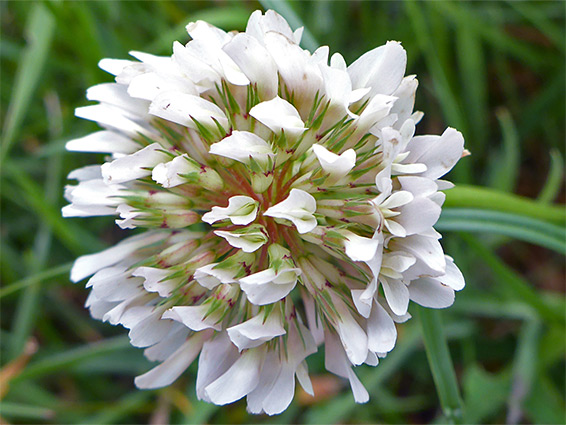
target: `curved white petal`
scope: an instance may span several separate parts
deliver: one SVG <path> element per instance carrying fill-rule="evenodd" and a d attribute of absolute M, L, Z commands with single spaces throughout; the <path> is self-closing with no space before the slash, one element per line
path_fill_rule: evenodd
<path fill-rule="evenodd" d="M 313 214 L 316 210 L 316 200 L 309 193 L 299 189 L 291 189 L 289 196 L 283 201 L 267 209 L 263 215 L 290 220 L 296 226 L 299 233 L 302 234 L 312 231 L 317 225 L 317 221 Z"/>
<path fill-rule="evenodd" d="M 154 115 L 169 121 L 194 129 L 198 129 L 194 119 L 207 128 L 216 133 L 218 129 L 216 122 L 225 130 L 229 130 L 229 123 L 223 111 L 213 103 L 200 97 L 193 95 L 175 91 L 167 91 L 159 94 L 152 102 L 149 109 L 150 114 Z"/>
<path fill-rule="evenodd" d="M 211 224 L 221 220 L 230 219 L 231 222 L 236 225 L 246 225 L 254 221 L 256 217 L 258 208 L 258 202 L 247 196 L 241 196 L 240 195 L 229 198 L 227 207 L 222 207 L 214 206 L 210 212 L 206 213 L 202 216 L 202 221 Z"/>
<path fill-rule="evenodd" d="M 275 156 L 270 145 L 270 144 L 256 134 L 245 131 L 233 131 L 231 135 L 218 142 L 211 145 L 209 153 L 232 159 L 246 164 L 250 164 L 250 158 L 263 165 L 267 163 L 269 157 Z"/>
<path fill-rule="evenodd" d="M 356 154 L 354 149 L 349 149 L 341 154 L 337 155 L 329 151 L 323 146 L 315 143 L 312 148 L 324 171 L 332 175 L 336 179 L 340 179 L 348 174 L 356 164 Z"/>
<path fill-rule="evenodd" d="M 103 178 L 106 183 L 113 184 L 126 182 L 151 175 L 152 171 L 151 169 L 160 163 L 168 161 L 170 159 L 169 155 L 165 153 L 163 147 L 158 143 L 154 143 L 132 154 L 118 158 L 111 162 L 103 164 L 101 168 Z"/>
<path fill-rule="evenodd" d="M 443 284 L 436 278 L 421 278 L 411 282 L 408 288 L 411 300 L 425 307 L 434 308 L 445 308 L 452 305 L 455 297 L 453 289 Z"/>
<path fill-rule="evenodd" d="M 227 328 L 227 332 L 232 342 L 237 346 L 240 351 L 258 346 L 278 336 L 286 334 L 286 332 L 282 325 L 282 320 L 281 315 L 276 308 L 266 319 L 265 314 L 260 314 L 240 324 Z"/>
<path fill-rule="evenodd" d="M 273 99 L 259 103 L 252 108 L 249 114 L 276 133 L 283 131 L 292 135 L 296 135 L 300 134 L 306 130 L 303 122 L 298 112 L 293 105 L 276 95 Z"/>
<path fill-rule="evenodd" d="M 145 389 L 151 389 L 164 387 L 174 382 L 194 360 L 198 355 L 202 347 L 204 341 L 210 337 L 210 333 L 200 332 L 191 337 L 166 360 L 162 363 L 144 374 L 135 378 L 135 384 L 138 388 Z"/>

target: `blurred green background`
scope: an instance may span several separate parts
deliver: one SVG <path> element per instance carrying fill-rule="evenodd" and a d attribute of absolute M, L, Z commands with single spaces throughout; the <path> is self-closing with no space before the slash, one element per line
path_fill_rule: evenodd
<path fill-rule="evenodd" d="M 0 6 L 1 122 L 1 325 L 0 416 L 10 423 L 443 423 L 452 417 L 467 423 L 565 423 L 565 251 L 563 166 L 565 133 L 565 3 L 561 1 L 411 2 L 397 1 L 265 2 L 241 1 L 140 1 L 55 2 L 1 1 Z M 96 67 L 103 57 L 125 58 L 131 49 L 170 56 L 173 40 L 189 41 L 183 26 L 200 18 L 227 30 L 244 30 L 250 12 L 271 5 L 286 15 L 292 26 L 306 25 L 305 47 L 311 49 L 314 41 L 342 53 L 349 64 L 364 52 L 390 40 L 400 40 L 408 53 L 407 74 L 417 74 L 420 82 L 416 107 L 426 113 L 416 132 L 440 134 L 447 125 L 463 131 L 471 156 L 462 160 L 448 178 L 462 185 L 448 194 L 445 212 L 438 225 L 446 252 L 453 256 L 467 278 L 467 287 L 457 295 L 455 306 L 432 317 L 442 321 L 463 402 L 463 417 L 450 411 L 450 400 L 440 403 L 417 318 L 400 326 L 397 347 L 376 368 L 358 367 L 356 371 L 372 396 L 367 405 L 355 405 L 346 382 L 325 373 L 323 350 L 308 359 L 317 397 L 300 394 L 281 417 L 249 416 L 242 401 L 222 408 L 195 400 L 196 363 L 171 387 L 158 391 L 137 391 L 132 378 L 152 367 L 139 350 L 129 346 L 126 330 L 92 320 L 83 306 L 88 290 L 69 282 L 68 271 L 77 255 L 95 252 L 125 237 L 110 218 L 64 219 L 60 217 L 66 175 L 74 168 L 103 161 L 101 156 L 65 152 L 65 141 L 97 130 L 95 124 L 73 117 L 74 108 L 87 104 L 84 94 L 87 87 L 113 78 Z M 459 396 L 440 372 L 436 379 L 440 394 Z M 449 376 L 453 369 L 439 358 Z M 436 348 L 429 346 L 432 365 Z"/>

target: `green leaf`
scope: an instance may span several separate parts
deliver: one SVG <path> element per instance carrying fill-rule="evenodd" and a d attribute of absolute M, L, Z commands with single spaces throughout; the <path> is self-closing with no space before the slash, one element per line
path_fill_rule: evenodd
<path fill-rule="evenodd" d="M 492 374 L 485 371 L 478 365 L 473 365 L 465 371 L 463 379 L 463 384 L 466 406 L 466 422 L 472 424 L 485 423 L 502 409 L 506 404 L 509 392 L 511 388 L 511 375 L 508 369 L 498 374 Z"/>
<path fill-rule="evenodd" d="M 474 232 L 504 235 L 548 248 L 566 255 L 566 228 L 544 222 L 533 218 L 502 212 L 476 209 L 452 208 L 443 210 L 441 217 L 435 227 L 441 231 Z"/>
<path fill-rule="evenodd" d="M 464 408 L 449 350 L 444 334 L 441 318 L 441 311 L 416 306 L 415 310 L 420 323 L 429 364 L 431 370 L 443 411 L 447 419 L 452 423 L 463 423 L 464 413 Z"/>

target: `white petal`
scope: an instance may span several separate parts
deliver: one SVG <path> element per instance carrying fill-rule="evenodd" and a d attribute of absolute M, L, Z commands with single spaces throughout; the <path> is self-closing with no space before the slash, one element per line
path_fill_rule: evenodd
<path fill-rule="evenodd" d="M 435 224 L 440 216 L 441 208 L 433 201 L 427 198 L 415 198 L 413 201 L 406 205 L 402 206 L 399 210 L 401 214 L 393 219 L 404 228 L 409 235 L 423 232 Z"/>
<path fill-rule="evenodd" d="M 227 332 L 230 338 L 240 351 L 258 346 L 278 336 L 285 334 L 286 332 L 282 325 L 281 315 L 276 308 L 266 319 L 264 314 L 260 314 L 240 324 L 227 328 Z"/>
<path fill-rule="evenodd" d="M 249 80 L 257 84 L 259 94 L 261 99 L 270 99 L 277 96 L 278 78 L 276 65 L 268 51 L 261 44 L 256 38 L 244 33 L 239 33 L 233 37 L 231 41 L 224 45 L 223 49 L 239 67 Z"/>
<path fill-rule="evenodd" d="M 103 164 L 101 169 L 103 177 L 106 183 L 111 184 L 121 183 L 137 179 L 151 175 L 151 169 L 160 163 L 168 160 L 169 156 L 163 152 L 163 147 L 157 143 L 154 143 L 134 153 L 117 159 L 109 163 Z"/>
<path fill-rule="evenodd" d="M 131 112 L 134 117 L 145 117 L 148 111 L 149 103 L 145 101 L 132 98 L 127 92 L 127 88 L 125 85 L 114 83 L 103 83 L 90 87 L 87 91 L 86 96 L 89 101 L 97 101 L 116 106 L 125 111 Z"/>
<path fill-rule="evenodd" d="M 70 151 L 83 152 L 117 153 L 128 154 L 135 152 L 141 148 L 140 144 L 137 143 L 119 133 L 107 130 L 102 130 L 77 139 L 74 139 L 66 143 L 65 148 Z"/>
<path fill-rule="evenodd" d="M 454 289 L 444 285 L 438 280 L 434 278 L 421 278 L 411 282 L 409 286 L 410 299 L 415 302 L 425 307 L 434 308 L 445 308 L 451 306 L 454 301 Z"/>
<path fill-rule="evenodd" d="M 171 272 L 172 271 L 168 270 L 150 267 L 139 267 L 132 272 L 132 276 L 141 277 L 145 280 L 143 284 L 144 288 L 149 292 L 157 292 L 162 297 L 167 297 L 171 295 L 172 291 L 178 287 L 181 279 L 167 279 Z"/>
<path fill-rule="evenodd" d="M 385 201 L 381 203 L 380 207 L 389 209 L 393 209 L 407 204 L 413 200 L 414 196 L 410 192 L 406 191 L 398 191 L 391 194 Z"/>
<path fill-rule="evenodd" d="M 353 317 L 345 303 L 337 296 L 331 293 L 332 300 L 338 313 L 338 317 L 336 317 L 337 330 L 347 355 L 352 364 L 357 365 L 362 364 L 365 360 L 367 356 L 368 346 L 368 339 L 366 333 Z"/>
<path fill-rule="evenodd" d="M 348 71 L 351 77 L 353 88 L 371 87 L 370 96 L 376 94 L 391 94 L 396 90 L 404 76 L 407 58 L 405 51 L 399 42 L 389 41 L 383 46 L 378 47 L 364 54 L 348 67 Z"/>
<path fill-rule="evenodd" d="M 218 405 L 224 405 L 235 401 L 243 397 L 253 390 L 258 385 L 261 366 L 265 354 L 265 350 L 258 348 L 248 350 L 241 354 L 239 359 L 221 376 L 205 388 L 205 394 L 212 402 Z"/>
<path fill-rule="evenodd" d="M 234 224 L 239 225 L 246 225 L 254 221 L 256 217 L 258 208 L 258 202 L 247 196 L 234 196 L 229 198 L 227 207 L 222 207 L 214 206 L 211 211 L 202 216 L 202 221 L 211 224 L 221 220 L 228 219 Z"/>
<path fill-rule="evenodd" d="M 352 232 L 348 231 L 344 233 L 346 239 L 344 240 L 345 252 L 353 261 L 370 261 L 374 257 L 379 246 L 379 240 L 360 236 Z"/>
<path fill-rule="evenodd" d="M 220 331 L 223 328 L 220 320 L 224 309 L 216 309 L 211 315 L 205 316 L 210 308 L 210 304 L 203 304 L 205 305 L 193 306 L 175 306 L 165 312 L 162 317 L 165 319 L 172 319 L 182 323 L 189 328 L 195 331 L 199 331 L 210 328 Z"/>
<path fill-rule="evenodd" d="M 85 278 L 102 269 L 116 264 L 128 257 L 138 249 L 142 247 L 150 245 L 165 238 L 169 235 L 165 233 L 159 233 L 147 232 L 124 240 L 118 244 L 99 253 L 82 256 L 76 260 L 71 270 L 71 281 L 76 282 Z"/>
<path fill-rule="evenodd" d="M 130 328 L 129 336 L 131 345 L 135 347 L 148 347 L 153 345 L 162 340 L 164 336 L 168 333 L 173 323 L 167 320 L 161 320 L 159 311 L 153 311 L 153 312 Z"/>
<path fill-rule="evenodd" d="M 168 73 L 146 72 L 131 79 L 128 88 L 128 93 L 132 98 L 143 99 L 149 101 L 153 101 L 160 93 L 174 90 L 183 93 L 191 95 L 198 95 L 197 89 L 194 83 L 181 75 L 177 75 L 171 72 Z M 172 61 L 170 67 L 174 69 L 175 65 Z"/>
<path fill-rule="evenodd" d="M 462 134 L 453 128 L 447 128 L 441 136 L 415 136 L 409 143 L 406 149 L 411 152 L 404 162 L 408 163 L 423 163 L 427 166 L 427 170 L 421 175 L 432 179 L 436 179 L 442 176 L 452 169 L 461 157 L 464 149 L 464 140 Z"/>
<path fill-rule="evenodd" d="M 387 313 L 379 303 L 374 303 L 372 307 L 372 311 L 367 323 L 368 349 L 374 352 L 385 353 L 391 351 L 395 345 L 397 334 L 396 328 L 393 320 Z"/>
<path fill-rule="evenodd" d="M 187 180 L 180 174 L 188 174 L 192 169 L 187 161 L 188 155 L 184 154 L 174 158 L 173 160 L 166 162 L 162 162 L 153 168 L 151 175 L 152 179 L 166 188 L 174 187 L 187 182 Z"/>
<path fill-rule="evenodd" d="M 462 273 L 456 265 L 451 257 L 445 255 L 446 263 L 446 275 L 436 278 L 442 283 L 457 291 L 462 290 L 465 286 L 465 281 L 464 277 Z"/>
<path fill-rule="evenodd" d="M 315 143 L 312 148 L 324 171 L 332 175 L 337 179 L 340 179 L 348 174 L 356 164 L 356 154 L 353 149 L 349 149 L 341 154 L 337 155 L 329 151 L 323 146 Z"/>
<path fill-rule="evenodd" d="M 155 137 L 155 132 L 149 128 L 147 124 L 140 124 L 139 120 L 132 114 L 118 107 L 107 104 L 97 104 L 88 106 L 80 107 L 75 109 L 75 116 L 85 119 L 97 122 L 103 126 L 107 126 L 120 131 L 132 138 L 139 137 L 139 134 L 145 135 L 149 137 Z"/>
<path fill-rule="evenodd" d="M 198 355 L 201 349 L 203 342 L 211 335 L 204 332 L 196 334 L 190 338 L 166 360 L 162 363 L 144 374 L 135 378 L 135 383 L 138 388 L 145 389 L 151 389 L 164 387 L 173 383 L 194 360 Z"/>
<path fill-rule="evenodd" d="M 266 164 L 269 157 L 274 157 L 270 144 L 255 134 L 245 131 L 233 131 L 231 135 L 218 142 L 211 145 L 209 153 L 232 159 L 249 165 L 250 157 L 261 164 Z"/>
<path fill-rule="evenodd" d="M 409 291 L 406 285 L 402 281 L 395 279 L 385 279 L 381 278 L 381 282 L 383 286 L 385 297 L 392 311 L 397 315 L 401 316 L 407 313 L 409 298 Z"/>
<path fill-rule="evenodd" d="M 316 210 L 316 201 L 312 195 L 300 189 L 291 189 L 289 196 L 283 201 L 271 207 L 263 213 L 264 215 L 279 218 L 290 220 L 296 226 L 299 233 L 302 234 L 312 231 L 317 225 L 317 221 L 313 214 Z"/>
<path fill-rule="evenodd" d="M 210 398 L 205 394 L 205 389 L 209 384 L 213 382 L 226 372 L 236 361 L 239 357 L 238 349 L 231 343 L 226 332 L 215 333 L 214 338 L 204 343 L 199 359 L 198 369 L 196 383 L 197 399 L 211 402 Z"/>
<path fill-rule="evenodd" d="M 169 121 L 195 129 L 199 129 L 193 120 L 197 120 L 201 124 L 215 133 L 218 132 L 216 122 L 218 122 L 223 129 L 229 130 L 229 123 L 223 111 L 213 103 L 200 97 L 175 91 L 161 92 L 153 101 L 150 106 L 149 112 L 154 115 Z"/>
<path fill-rule="evenodd" d="M 240 287 L 245 292 L 248 299 L 251 303 L 258 305 L 265 305 L 273 303 L 287 296 L 296 285 L 298 275 L 302 272 L 300 269 L 293 268 L 289 269 L 283 269 L 276 273 L 273 269 L 268 269 L 248 276 L 244 278 L 240 279 Z"/>
<path fill-rule="evenodd" d="M 226 231 L 222 231 L 218 230 L 213 232 L 218 236 L 223 237 L 231 246 L 242 249 L 245 252 L 250 253 L 255 251 L 267 242 L 267 237 L 263 233 L 259 231 L 250 233 L 239 233 Z"/>
<path fill-rule="evenodd" d="M 235 278 L 235 270 L 231 269 L 215 268 L 219 263 L 211 263 L 195 270 L 194 277 L 200 285 L 208 289 L 212 289 L 222 283 L 235 283 L 234 276 Z"/>
<path fill-rule="evenodd" d="M 292 135 L 299 135 L 306 130 L 298 112 L 292 104 L 278 96 L 270 100 L 262 102 L 254 106 L 248 113 L 274 132 L 279 133 L 283 131 Z"/>

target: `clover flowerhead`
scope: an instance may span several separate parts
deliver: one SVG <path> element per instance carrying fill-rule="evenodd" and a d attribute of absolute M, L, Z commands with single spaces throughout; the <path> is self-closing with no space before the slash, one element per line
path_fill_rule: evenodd
<path fill-rule="evenodd" d="M 99 123 L 103 130 L 66 143 L 70 151 L 108 153 L 105 163 L 75 170 L 68 176 L 79 183 L 67 186 L 65 195 L 70 203 L 62 209 L 65 217 L 112 215 L 121 228 L 142 230 L 108 250 L 78 258 L 70 275 L 74 282 L 90 277 L 87 305 L 93 317 L 128 327 L 132 345 L 144 348 L 146 357 L 160 364 L 135 380 L 140 389 L 169 386 L 198 358 L 197 397 L 223 406 L 246 396 L 250 413 L 278 414 L 287 408 L 293 397 L 296 380 L 312 395 L 306 358 L 324 346 L 326 369 L 349 380 L 356 402 L 366 402 L 369 396 L 352 369 L 364 363 L 374 365 L 395 347 L 397 323 L 407 321 L 409 301 L 433 308 L 448 307 L 465 281 L 451 258 L 445 256 L 434 227 L 450 183 L 440 180 L 464 154 L 463 136 L 451 127 L 439 136 L 415 136 L 415 126 L 423 115 L 413 110 L 417 81 L 414 76 L 405 77 L 406 53 L 399 42 L 389 42 L 361 56 L 349 66 L 338 52 L 330 57 L 328 46 L 311 53 L 300 48 L 301 29 L 294 32 L 277 12 L 252 13 L 244 33 L 228 33 L 201 21 L 186 26 L 192 40 L 186 45 L 175 43 L 170 58 L 132 51 L 135 60 L 103 59 L 99 65 L 116 79 L 89 89 L 86 97 L 98 104 L 78 108 L 75 115 Z"/>

